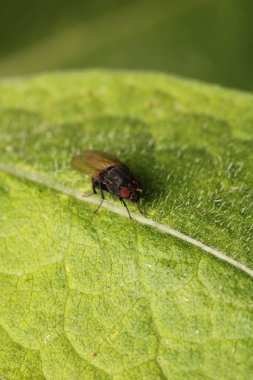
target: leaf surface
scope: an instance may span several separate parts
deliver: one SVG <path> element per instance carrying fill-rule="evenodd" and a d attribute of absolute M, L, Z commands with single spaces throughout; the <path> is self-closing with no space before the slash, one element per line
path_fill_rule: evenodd
<path fill-rule="evenodd" d="M 67 74 L 53 74 L 1 82 L 0 149 L 1 164 L 0 185 L 0 234 L 1 240 L 0 263 L 0 335 L 3 348 L 0 352 L 0 376 L 9 379 L 45 378 L 50 379 L 246 379 L 253 370 L 252 353 L 253 318 L 252 278 L 235 266 L 229 265 L 181 240 L 103 209 L 94 217 L 94 206 L 57 191 L 44 184 L 35 183 L 37 176 L 72 189 L 90 192 L 90 179 L 70 169 L 71 156 L 87 149 L 99 149 L 116 155 L 127 164 L 141 181 L 145 190 L 142 208 L 146 217 L 174 228 L 202 242 L 225 252 L 227 256 L 252 269 L 252 213 L 253 203 L 252 182 L 253 96 L 156 74 L 82 72 Z M 34 181 L 23 180 L 7 173 L 7 166 L 34 175 Z M 119 201 L 107 196 L 116 206 Z M 136 207 L 130 205 L 132 213 Z"/>

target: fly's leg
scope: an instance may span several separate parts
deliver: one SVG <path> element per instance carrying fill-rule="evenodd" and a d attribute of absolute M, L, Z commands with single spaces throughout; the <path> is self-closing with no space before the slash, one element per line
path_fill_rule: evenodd
<path fill-rule="evenodd" d="M 137 203 L 137 207 L 140 213 L 143 214 L 143 213 L 140 207 L 140 203 L 138 201 Z"/>
<path fill-rule="evenodd" d="M 123 204 L 125 207 L 128 213 L 130 219 L 132 219 L 131 215 L 126 203 L 125 203 L 124 199 L 120 199 Z"/>
<path fill-rule="evenodd" d="M 93 195 L 94 194 L 97 194 L 96 188 L 98 185 L 98 184 L 94 179 L 93 177 L 92 179 L 92 188 L 93 194 L 91 193 L 89 194 L 82 194 L 83 197 L 89 197 Z"/>
<path fill-rule="evenodd" d="M 99 210 L 102 205 L 104 200 L 105 200 L 105 198 L 103 190 L 101 186 L 101 182 L 98 182 L 98 186 L 100 190 L 101 195 L 101 199 L 102 198 L 100 203 L 96 210 L 95 210 L 94 214 L 96 214 Z M 95 189 L 95 193 L 96 193 L 95 186 L 93 192 Z M 93 181 L 92 184 L 93 186 Z"/>
<path fill-rule="evenodd" d="M 96 187 L 97 187 L 97 183 L 94 179 L 93 177 L 92 180 L 92 189 L 94 194 L 97 194 Z"/>

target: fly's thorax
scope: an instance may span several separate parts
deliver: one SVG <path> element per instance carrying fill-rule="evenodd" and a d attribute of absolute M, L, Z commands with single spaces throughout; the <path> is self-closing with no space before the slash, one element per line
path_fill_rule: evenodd
<path fill-rule="evenodd" d="M 136 189 L 138 188 L 137 183 L 133 176 L 127 167 L 121 165 L 117 165 L 108 168 L 100 174 L 100 179 L 103 184 L 107 187 L 107 191 L 117 196 L 121 199 L 128 199 L 133 202 L 138 202 L 140 196 L 140 192 Z"/>
<path fill-rule="evenodd" d="M 115 188 L 120 189 L 120 188 L 125 186 L 126 187 L 130 185 L 133 181 L 133 177 L 126 166 L 118 165 L 116 166 L 110 167 L 105 170 L 103 174 L 103 180 L 108 184 L 114 183 L 115 187 Z"/>

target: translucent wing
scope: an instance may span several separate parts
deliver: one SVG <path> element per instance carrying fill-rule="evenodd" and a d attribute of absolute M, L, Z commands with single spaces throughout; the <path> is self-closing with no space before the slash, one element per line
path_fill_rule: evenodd
<path fill-rule="evenodd" d="M 98 173 L 99 172 L 87 163 L 89 162 L 87 162 L 84 154 L 80 154 L 82 155 L 77 155 L 72 157 L 71 162 L 72 167 L 77 170 L 86 174 L 93 177 L 97 177 Z"/>
<path fill-rule="evenodd" d="M 122 164 L 122 162 L 115 157 L 109 154 L 102 152 L 94 150 L 88 150 L 82 154 L 74 156 L 71 161 L 73 168 L 84 173 L 89 175 L 93 177 L 98 177 L 99 172 L 100 172 L 111 166 Z"/>
<path fill-rule="evenodd" d="M 87 162 L 90 166 L 99 170 L 103 170 L 111 166 L 122 164 L 122 162 L 112 155 L 102 152 L 94 150 L 89 150 L 84 153 L 85 158 Z"/>

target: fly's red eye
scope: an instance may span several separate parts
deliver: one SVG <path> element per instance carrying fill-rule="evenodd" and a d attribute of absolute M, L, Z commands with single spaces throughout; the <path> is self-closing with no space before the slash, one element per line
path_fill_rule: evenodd
<path fill-rule="evenodd" d="M 125 198 L 127 199 L 129 198 L 131 193 L 129 189 L 125 187 L 122 187 L 120 190 L 120 196 L 121 198 Z"/>

